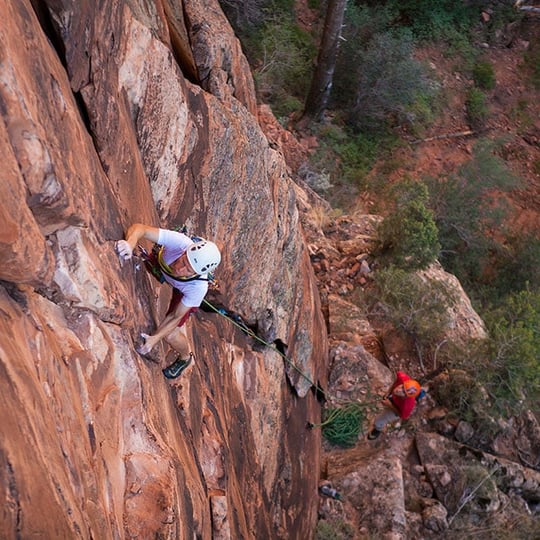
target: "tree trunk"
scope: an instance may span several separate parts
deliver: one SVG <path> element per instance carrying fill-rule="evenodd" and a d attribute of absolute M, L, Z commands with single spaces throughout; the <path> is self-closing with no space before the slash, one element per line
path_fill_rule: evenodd
<path fill-rule="evenodd" d="M 319 49 L 317 63 L 311 84 L 310 90 L 306 101 L 302 119 L 311 120 L 319 120 L 323 112 L 327 105 L 331 89 L 336 62 L 339 42 L 347 0 L 329 0 L 325 19 L 321 44 Z"/>

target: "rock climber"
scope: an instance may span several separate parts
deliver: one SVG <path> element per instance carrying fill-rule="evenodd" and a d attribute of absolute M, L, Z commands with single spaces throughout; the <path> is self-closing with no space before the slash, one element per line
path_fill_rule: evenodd
<path fill-rule="evenodd" d="M 384 409 L 375 419 L 373 428 L 368 435 L 369 440 L 376 439 L 381 433 L 386 425 L 400 419 L 405 420 L 409 418 L 416 406 L 417 398 L 420 394 L 422 390 L 420 384 L 402 371 L 397 371 L 396 378 L 394 382 L 388 391 L 383 401 Z"/>
<path fill-rule="evenodd" d="M 189 366 L 193 359 L 185 324 L 190 316 L 201 304 L 208 290 L 208 273 L 215 270 L 221 261 L 221 254 L 217 245 L 209 240 L 201 239 L 193 240 L 183 233 L 137 223 L 130 226 L 125 235 L 126 239 L 116 242 L 117 253 L 124 260 L 129 260 L 140 240 L 145 239 L 161 246 L 156 258 L 164 280 L 173 287 L 173 295 L 166 315 L 153 334 L 140 333 L 144 343 L 136 350 L 145 357 L 163 338 L 180 355 L 173 363 L 162 370 L 166 378 L 173 379 L 177 377 Z"/>

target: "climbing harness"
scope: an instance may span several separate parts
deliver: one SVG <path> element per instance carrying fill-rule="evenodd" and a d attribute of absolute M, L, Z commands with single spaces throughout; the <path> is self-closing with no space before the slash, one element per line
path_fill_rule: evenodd
<path fill-rule="evenodd" d="M 145 248 L 138 244 L 139 256 L 143 261 L 150 273 L 161 283 L 165 282 L 164 274 L 176 281 L 180 282 L 203 281 L 207 281 L 214 288 L 218 288 L 218 283 L 214 276 L 210 271 L 205 278 L 199 275 L 185 278 L 175 275 L 171 268 L 163 259 L 163 246 L 155 243 L 150 254 Z"/>

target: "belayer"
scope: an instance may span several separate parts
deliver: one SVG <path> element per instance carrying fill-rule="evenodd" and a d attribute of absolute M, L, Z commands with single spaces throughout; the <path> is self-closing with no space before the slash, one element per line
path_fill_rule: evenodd
<path fill-rule="evenodd" d="M 127 260 L 131 258 L 134 250 L 142 239 L 149 240 L 160 247 L 155 253 L 155 261 L 159 266 L 163 280 L 174 288 L 170 304 L 165 317 L 152 334 L 140 333 L 145 343 L 137 349 L 142 356 L 147 355 L 163 338 L 180 356 L 170 365 L 162 370 L 165 376 L 170 379 L 178 377 L 190 364 L 193 358 L 185 326 L 189 317 L 202 303 L 208 290 L 208 273 L 214 271 L 221 261 L 221 253 L 216 244 L 208 240 L 202 239 L 193 240 L 183 233 L 137 223 L 130 226 L 126 233 L 126 239 L 118 241 L 116 245 L 117 252 L 122 259 Z"/>
<path fill-rule="evenodd" d="M 368 439 L 372 440 L 377 438 L 381 433 L 386 425 L 400 419 L 405 420 L 409 418 L 413 411 L 423 391 L 419 383 L 403 372 L 397 370 L 396 379 L 388 391 L 383 401 L 384 409 L 375 419 L 373 428 L 368 435 Z"/>

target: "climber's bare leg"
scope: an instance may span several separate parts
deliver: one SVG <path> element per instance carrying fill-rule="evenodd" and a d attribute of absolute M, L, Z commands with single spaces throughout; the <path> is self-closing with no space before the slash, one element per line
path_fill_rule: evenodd
<path fill-rule="evenodd" d="M 175 328 L 172 332 L 168 334 L 165 339 L 170 346 L 176 351 L 177 351 L 181 359 L 186 359 L 189 357 L 190 349 L 191 351 L 189 341 L 187 336 L 186 323 L 180 327 Z"/>

